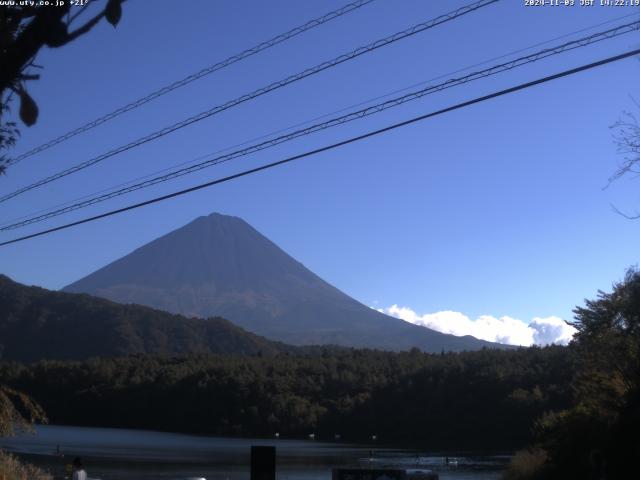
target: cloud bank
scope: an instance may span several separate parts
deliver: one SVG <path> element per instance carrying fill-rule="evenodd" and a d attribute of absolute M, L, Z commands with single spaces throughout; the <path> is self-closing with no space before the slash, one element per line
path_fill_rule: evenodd
<path fill-rule="evenodd" d="M 488 315 L 483 315 L 474 320 L 460 312 L 446 311 L 420 315 L 410 308 L 393 305 L 391 307 L 375 309 L 382 313 L 396 317 L 415 324 L 424 326 L 440 332 L 459 336 L 470 335 L 480 339 L 505 344 L 528 346 L 534 345 L 567 344 L 576 332 L 575 328 L 567 324 L 560 317 L 552 316 L 543 318 L 535 317 L 531 322 L 527 323 L 521 320 L 506 316 L 498 318 Z"/>

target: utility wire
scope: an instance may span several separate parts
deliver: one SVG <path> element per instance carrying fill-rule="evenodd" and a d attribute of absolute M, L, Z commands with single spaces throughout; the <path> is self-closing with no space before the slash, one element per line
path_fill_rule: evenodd
<path fill-rule="evenodd" d="M 524 83 L 442 109 L 419 116 L 372 131 L 348 139 L 264 165 L 178 191 L 128 206 L 59 226 L 0 243 L 0 247 L 19 242 L 94 221 L 121 213 L 180 196 L 212 186 L 223 183 L 298 160 L 353 143 L 415 123 L 453 111 L 539 85 L 618 61 L 640 54 L 640 48 L 630 51 L 534 80 Z"/>
<path fill-rule="evenodd" d="M 387 101 L 285 134 L 251 146 L 192 165 L 131 185 L 38 215 L 0 227 L 0 231 L 8 231 L 36 223 L 126 194 L 180 177 L 203 169 L 241 157 L 323 130 L 369 116 L 440 91 L 517 68 L 546 58 L 635 31 L 640 30 L 640 21 L 636 21 L 543 50 L 457 78 L 450 79 L 442 83 L 424 88 Z"/>
<path fill-rule="evenodd" d="M 118 154 L 159 138 L 255 98 L 333 67 L 382 47 L 435 27 L 492 4 L 501 0 L 480 0 L 457 9 L 453 11 L 376 41 L 330 60 L 317 65 L 273 83 L 221 105 L 217 106 L 169 126 L 122 146 L 118 147 L 98 156 L 26 186 L 0 197 L 0 203 L 6 201 L 19 195 L 89 167 Z"/>
<path fill-rule="evenodd" d="M 139 181 L 151 178 L 176 168 L 197 163 L 211 156 L 250 144 L 310 123 L 380 100 L 447 77 L 499 60 L 557 41 L 606 25 L 634 16 L 638 16 L 640 14 L 636 12 L 612 18 L 605 21 L 577 30 L 522 48 L 441 75 L 371 98 L 295 124 L 279 129 L 197 157 L 129 180 L 95 192 L 49 207 L 1 222 L 0 228 L 38 214 L 49 212 L 122 187 L 131 185 Z"/>
<path fill-rule="evenodd" d="M 324 24 L 371 3 L 376 0 L 357 0 L 322 16 L 311 20 L 284 33 L 278 35 L 251 48 L 247 49 L 224 60 L 207 67 L 182 79 L 178 80 L 96 119 L 32 149 L 14 158 L 9 159 L 6 163 L 7 167 L 23 160 L 46 150 L 75 136 L 90 130 L 119 116 L 129 111 L 139 107 L 177 89 L 187 85 L 199 79 L 286 41 L 304 32 Z"/>

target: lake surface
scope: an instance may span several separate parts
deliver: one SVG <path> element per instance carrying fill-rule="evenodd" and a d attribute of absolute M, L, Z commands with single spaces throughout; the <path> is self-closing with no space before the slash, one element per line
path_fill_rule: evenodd
<path fill-rule="evenodd" d="M 91 479 L 110 480 L 184 480 L 190 478 L 204 478 L 208 480 L 248 480 L 251 445 L 274 445 L 277 452 L 277 478 L 283 480 L 331 480 L 331 468 L 340 466 L 389 467 L 431 469 L 439 474 L 441 480 L 498 480 L 508 459 L 508 456 L 455 457 L 458 466 L 446 466 L 445 457 L 414 450 L 303 440 L 222 438 L 136 430 L 58 426 L 38 426 L 35 434 L 25 434 L 10 438 L 0 438 L 0 448 L 13 452 L 57 476 L 64 474 L 66 464 L 71 462 L 76 455 L 82 458 Z M 55 456 L 58 445 L 64 457 Z"/>

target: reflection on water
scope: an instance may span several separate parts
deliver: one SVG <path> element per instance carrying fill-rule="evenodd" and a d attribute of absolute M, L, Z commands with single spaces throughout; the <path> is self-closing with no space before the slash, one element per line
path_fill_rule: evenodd
<path fill-rule="evenodd" d="M 172 480 L 195 478 L 226 480 L 245 480 L 249 478 L 249 451 L 251 445 L 274 445 L 277 450 L 277 476 L 283 480 L 331 480 L 331 468 L 338 466 L 359 466 L 413 468 L 429 468 L 439 473 L 442 480 L 495 480 L 500 478 L 500 472 L 509 457 L 452 457 L 448 467 L 445 457 L 410 450 L 365 446 L 315 441 L 276 439 L 270 440 L 209 437 L 135 430 L 53 426 L 39 426 L 35 435 L 26 434 L 11 438 L 0 438 L 0 448 L 17 453 L 41 467 L 49 470 L 55 475 L 62 475 L 65 467 L 76 455 L 82 457 L 91 478 L 105 480 L 161 479 Z M 58 445 L 65 458 L 55 456 Z"/>

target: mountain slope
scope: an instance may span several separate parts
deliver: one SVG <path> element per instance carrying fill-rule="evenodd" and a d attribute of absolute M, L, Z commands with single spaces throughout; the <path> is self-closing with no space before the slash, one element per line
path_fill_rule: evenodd
<path fill-rule="evenodd" d="M 171 312 L 200 317 L 221 316 L 244 328 L 272 339 L 299 345 L 326 344 L 399 350 L 417 347 L 430 352 L 470 350 L 488 346 L 501 347 L 469 336 L 459 337 L 444 334 L 379 313 L 349 297 L 314 274 L 241 219 L 214 213 L 207 217 L 201 217 L 183 227 L 155 240 L 65 288 L 69 292 L 84 292 L 122 303 L 136 303 Z"/>
<path fill-rule="evenodd" d="M 103 299 L 84 295 L 56 292 L 36 287 L 28 287 L 12 281 L 8 277 L 0 275 L 0 360 L 33 361 L 43 359 L 84 359 L 96 356 L 104 357 L 146 353 L 170 354 L 201 353 L 256 354 L 275 354 L 289 348 L 245 331 L 222 318 L 192 319 L 137 305 L 122 305 Z"/>

